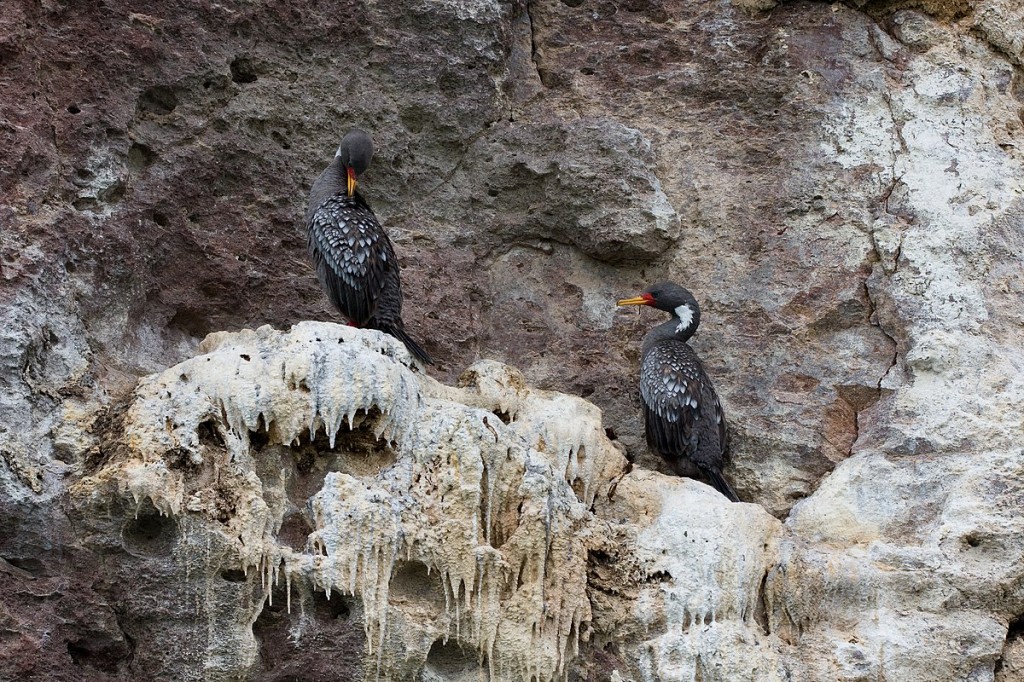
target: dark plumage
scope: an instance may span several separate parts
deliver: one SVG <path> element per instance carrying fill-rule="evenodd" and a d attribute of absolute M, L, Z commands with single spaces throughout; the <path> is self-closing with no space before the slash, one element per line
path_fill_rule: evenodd
<path fill-rule="evenodd" d="M 365 200 L 356 190 L 357 179 L 368 167 L 373 155 L 372 141 L 366 131 L 354 129 L 345 135 L 334 159 L 315 181 L 311 190 L 305 218 L 308 236 L 308 248 L 315 265 L 318 277 L 333 305 L 353 326 L 380 330 L 401 340 L 412 354 L 425 363 L 432 364 L 430 356 L 406 333 L 401 315 L 402 297 L 399 267 L 392 243 Z"/>
<path fill-rule="evenodd" d="M 711 382 L 695 352 L 686 342 L 695 332 L 700 322 L 700 308 L 692 294 L 684 288 L 669 281 L 651 286 L 637 297 L 618 301 L 618 305 L 648 305 L 670 313 L 672 318 L 649 331 L 643 340 L 640 374 L 640 393 L 644 411 L 647 444 L 670 464 L 679 475 L 684 475 L 690 461 L 709 479 L 713 486 L 732 501 L 739 502 L 738 498 L 722 474 L 722 467 L 728 457 L 727 426 L 720 402 Z"/>

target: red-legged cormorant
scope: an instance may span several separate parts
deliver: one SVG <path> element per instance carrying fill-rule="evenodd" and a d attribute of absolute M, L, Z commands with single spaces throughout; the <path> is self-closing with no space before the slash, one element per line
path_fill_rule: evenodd
<path fill-rule="evenodd" d="M 430 356 L 406 333 L 401 315 L 402 297 L 399 266 L 392 243 L 365 200 L 356 189 L 357 179 L 369 166 L 374 150 L 370 134 L 360 129 L 353 129 L 344 136 L 333 161 L 319 176 L 311 188 L 306 215 L 309 252 L 315 264 L 317 274 L 332 304 L 353 326 L 380 330 L 402 341 L 411 353 L 425 363 L 432 364 Z"/>
<path fill-rule="evenodd" d="M 643 340 L 640 374 L 640 394 L 644 412 L 646 437 L 649 446 L 671 465 L 678 474 L 685 475 L 687 460 L 696 465 L 717 490 L 734 502 L 739 502 L 738 497 L 722 474 L 722 467 L 728 457 L 727 425 L 717 394 L 697 355 L 687 343 L 697 329 L 700 319 L 700 308 L 690 291 L 674 283 L 664 282 L 653 285 L 636 297 L 617 301 L 617 306 L 646 305 L 668 312 L 673 317 L 647 333 Z"/>

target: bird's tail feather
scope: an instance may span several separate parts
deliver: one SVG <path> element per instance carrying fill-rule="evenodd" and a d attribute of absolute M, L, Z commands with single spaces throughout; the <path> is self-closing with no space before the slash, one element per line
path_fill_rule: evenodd
<path fill-rule="evenodd" d="M 713 486 L 721 493 L 733 502 L 739 502 L 740 500 L 735 492 L 717 467 L 701 467 L 704 473 L 708 476 Z"/>
<path fill-rule="evenodd" d="M 432 359 L 428 353 L 424 350 L 401 328 L 394 326 L 382 330 L 402 341 L 411 354 L 426 364 L 434 364 Z"/>

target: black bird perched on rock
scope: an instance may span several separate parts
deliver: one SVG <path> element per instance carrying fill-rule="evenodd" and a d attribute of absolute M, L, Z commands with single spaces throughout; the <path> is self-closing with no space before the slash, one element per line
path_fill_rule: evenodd
<path fill-rule="evenodd" d="M 402 341 L 411 353 L 425 363 L 432 364 L 430 356 L 406 333 L 401 315 L 402 297 L 399 266 L 392 243 L 363 197 L 356 191 L 357 179 L 369 166 L 374 150 L 370 135 L 361 129 L 352 129 L 344 137 L 331 164 L 317 178 L 310 192 L 306 215 L 309 252 L 315 264 L 317 275 L 331 302 L 353 326 L 380 330 Z"/>
<path fill-rule="evenodd" d="M 640 375 L 640 393 L 644 411 L 647 444 L 670 464 L 679 475 L 686 475 L 687 463 L 692 462 L 711 482 L 717 490 L 734 502 L 739 502 L 738 497 L 722 474 L 722 467 L 728 456 L 727 425 L 717 394 L 697 355 L 687 343 L 697 329 L 700 319 L 700 308 L 690 291 L 674 283 L 664 282 L 652 286 L 638 296 L 618 301 L 616 305 L 647 305 L 670 313 L 673 317 L 647 333 L 643 340 Z"/>

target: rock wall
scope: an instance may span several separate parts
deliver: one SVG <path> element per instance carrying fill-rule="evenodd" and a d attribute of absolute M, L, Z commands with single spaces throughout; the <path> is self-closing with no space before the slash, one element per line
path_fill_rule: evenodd
<path fill-rule="evenodd" d="M 320 679 L 385 673 L 397 679 L 475 679 L 480 665 L 498 678 L 580 679 L 1015 680 L 1023 668 L 1021 558 L 1024 197 L 1024 13 L 1013 0 L 818 3 L 758 1 L 577 0 L 409 2 L 71 3 L 13 1 L 0 15 L 0 135 L 0 559 L 3 679 Z M 440 362 L 432 379 L 407 367 L 391 342 L 301 320 L 335 320 L 306 260 L 300 217 L 307 187 L 350 125 L 371 128 L 380 149 L 363 187 L 403 258 L 408 323 Z M 639 340 L 656 316 L 614 311 L 613 300 L 666 277 L 688 285 L 705 310 L 695 342 L 733 423 L 734 460 L 727 472 L 748 505 L 725 505 L 699 483 L 665 477 L 644 445 L 634 382 Z M 254 394 L 256 363 L 309 378 Z"/>

